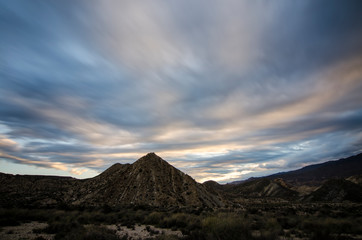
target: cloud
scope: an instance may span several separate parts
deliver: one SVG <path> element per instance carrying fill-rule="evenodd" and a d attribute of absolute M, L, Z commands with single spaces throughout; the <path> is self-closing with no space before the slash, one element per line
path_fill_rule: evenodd
<path fill-rule="evenodd" d="M 0 149 L 8 150 L 12 150 L 12 151 L 16 150 L 17 144 L 16 142 L 10 139 L 5 137 L 5 136 L 0 135 Z"/>
<path fill-rule="evenodd" d="M 75 175 L 81 175 L 89 170 L 85 169 L 82 169 L 74 168 L 75 169 L 71 169 L 70 172 Z"/>
<path fill-rule="evenodd" d="M 361 2 L 354 0 L 346 2 L 320 0 L 299 2 L 283 1 L 274 2 L 260 1 L 157 1 L 148 2 L 121 1 L 99 1 L 90 3 L 83 1 L 64 1 L 57 3 L 35 1 L 30 4 L 25 1 L 0 3 L 0 26 L 3 34 L 0 43 L 0 148 L 3 159 L 23 164 L 56 168 L 76 174 L 84 170 L 101 171 L 115 162 L 131 162 L 148 152 L 155 152 L 200 181 L 212 177 L 221 182 L 295 168 L 307 164 L 355 154 L 361 152 L 362 116 L 362 72 L 362 32 Z"/>

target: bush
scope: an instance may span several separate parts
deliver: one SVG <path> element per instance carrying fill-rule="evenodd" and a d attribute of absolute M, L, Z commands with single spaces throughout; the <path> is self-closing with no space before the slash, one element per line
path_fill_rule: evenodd
<path fill-rule="evenodd" d="M 285 229 L 292 229 L 296 227 L 299 223 L 299 220 L 297 216 L 284 216 L 286 217 L 282 216 L 284 217 L 279 217 L 278 220 L 279 224 Z"/>
<path fill-rule="evenodd" d="M 15 226 L 19 225 L 23 222 L 36 221 L 46 221 L 49 219 L 49 215 L 47 211 L 46 210 L 36 209 L 35 210 L 21 209 L 11 208 L 13 209 L 0 209 L 0 226 Z"/>
<path fill-rule="evenodd" d="M 250 230 L 248 223 L 241 218 L 236 216 L 229 216 L 231 215 L 221 216 L 220 215 L 216 217 L 206 217 L 202 222 L 202 229 L 207 239 L 224 239 L 226 240 L 231 239 L 235 240 L 240 239 L 251 239 L 251 234 Z"/>
<path fill-rule="evenodd" d="M 181 230 L 184 234 L 188 234 L 191 231 L 197 229 L 201 229 L 201 221 L 199 216 L 191 214 L 181 213 L 176 213 L 168 217 L 166 217 L 160 222 L 159 226 L 165 228 L 170 228 L 173 230 L 177 230 L 177 229 Z"/>
<path fill-rule="evenodd" d="M 37 236 L 39 237 L 34 238 L 34 240 L 47 240 L 43 237 L 41 236 Z"/>
<path fill-rule="evenodd" d="M 159 212 L 154 212 L 150 213 L 146 218 L 145 216 L 145 223 L 147 224 L 158 225 L 162 222 L 164 218 L 164 214 L 163 214 Z"/>

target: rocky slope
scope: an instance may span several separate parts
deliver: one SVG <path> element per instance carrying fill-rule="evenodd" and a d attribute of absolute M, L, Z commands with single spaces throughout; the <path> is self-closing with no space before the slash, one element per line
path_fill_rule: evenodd
<path fill-rule="evenodd" d="M 223 205 L 221 200 L 214 195 L 208 192 L 204 186 L 198 183 L 188 175 L 173 167 L 154 153 L 149 153 L 134 163 L 125 165 L 116 164 L 98 176 L 83 183 L 79 193 L 82 196 L 73 204 L 85 204 L 106 202 L 110 205 L 125 204 L 129 204 L 157 206 L 187 206 L 202 207 L 200 206 L 215 207 Z"/>
<path fill-rule="evenodd" d="M 77 188 L 80 180 L 68 177 L 46 176 L 22 175 L 15 175 L 0 173 L 0 206 L 8 207 L 9 206 L 37 206 L 41 207 L 46 206 L 58 206 L 63 203 L 68 201 L 70 198 L 68 192 Z"/>
<path fill-rule="evenodd" d="M 359 185 L 350 181 L 342 179 L 333 179 L 329 180 L 320 187 L 315 191 L 304 198 L 307 200 L 315 201 L 332 202 L 340 202 L 345 201 L 358 202 L 362 202 L 362 187 Z"/>
<path fill-rule="evenodd" d="M 272 180 L 264 178 L 259 178 L 248 181 L 238 184 L 232 184 L 220 185 L 223 186 L 218 188 L 214 191 L 223 192 L 222 196 L 229 199 L 233 199 L 242 197 L 243 198 L 271 198 L 290 199 L 294 198 L 299 194 L 295 191 L 294 191 L 288 186 L 280 179 Z"/>
<path fill-rule="evenodd" d="M 157 207 L 219 207 L 223 205 L 221 199 L 217 196 L 207 191 L 206 187 L 198 183 L 189 176 L 180 171 L 169 164 L 154 153 L 150 153 L 132 164 L 115 164 L 99 175 L 93 178 L 84 180 L 78 180 L 73 178 L 42 176 L 24 176 L 5 174 L 0 174 L 0 205 L 3 206 L 13 205 L 18 206 L 50 206 L 57 205 L 80 206 L 100 206 L 107 205 L 111 206 L 124 205 L 147 205 Z"/>
<path fill-rule="evenodd" d="M 362 174 L 358 175 L 351 176 L 345 179 L 352 182 L 358 185 L 362 186 Z"/>

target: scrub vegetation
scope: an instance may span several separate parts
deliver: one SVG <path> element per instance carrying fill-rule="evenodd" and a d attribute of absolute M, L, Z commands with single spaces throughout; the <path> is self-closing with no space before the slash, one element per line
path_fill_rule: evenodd
<path fill-rule="evenodd" d="M 141 224 L 147 225 L 146 230 L 151 233 L 149 238 L 158 239 L 197 239 L 201 240 L 236 239 L 358 239 L 362 234 L 362 208 L 360 204 L 345 203 L 341 204 L 329 203 L 298 204 L 258 203 L 241 208 L 212 210 L 213 209 L 183 209 L 179 208 L 171 209 L 150 208 L 145 206 L 116 208 L 105 206 L 101 208 L 87 209 L 4 209 L 0 209 L 0 227 L 20 225 L 27 222 L 35 221 L 47 223 L 47 227 L 40 229 L 33 229 L 33 232 L 50 234 L 54 240 L 62 239 L 98 240 L 105 239 L 131 239 L 126 235 L 121 235 L 107 226 L 116 225 L 119 229 L 126 228 L 132 229 Z M 165 235 L 154 230 L 150 226 L 162 229 L 180 230 L 183 236 Z"/>

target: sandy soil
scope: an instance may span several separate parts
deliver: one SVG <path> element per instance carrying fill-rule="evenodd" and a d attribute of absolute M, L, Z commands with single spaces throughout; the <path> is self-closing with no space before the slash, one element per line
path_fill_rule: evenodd
<path fill-rule="evenodd" d="M 35 222 L 25 223 L 18 226 L 8 226 L 0 228 L 0 240 L 20 240 L 18 239 L 26 240 L 32 240 L 37 238 L 42 237 L 47 240 L 54 240 L 54 234 L 36 233 L 33 232 L 33 229 L 43 229 L 49 225 L 46 223 Z M 103 225 L 108 228 L 116 231 L 117 235 L 121 237 L 128 236 L 128 240 L 139 239 L 145 239 L 154 238 L 161 235 L 174 235 L 179 237 L 183 237 L 182 231 L 173 231 L 170 229 L 165 229 L 157 228 L 153 226 L 139 225 L 135 225 L 134 229 L 119 225 Z M 94 225 L 87 225 L 84 227 L 91 227 Z"/>
<path fill-rule="evenodd" d="M 38 237 L 43 237 L 44 239 L 51 240 L 54 238 L 54 235 L 52 234 L 37 233 L 33 233 L 33 229 L 41 229 L 46 227 L 49 225 L 46 223 L 35 222 L 31 222 L 29 223 L 25 223 L 18 226 L 9 226 L 3 227 L 1 228 L 0 237 L 1 240 L 17 240 L 21 239 L 25 240 L 27 239 L 32 240 Z"/>
<path fill-rule="evenodd" d="M 183 237 L 183 235 L 180 230 L 174 231 L 170 229 L 165 229 L 157 228 L 153 226 L 139 225 L 135 225 L 134 229 L 128 228 L 124 226 L 116 225 L 106 225 L 107 228 L 117 231 L 117 235 L 121 237 L 125 236 L 127 235 L 129 240 L 134 239 L 140 239 L 155 238 L 156 236 L 165 235 L 174 235 L 179 237 Z M 148 228 L 149 230 L 146 229 Z"/>

